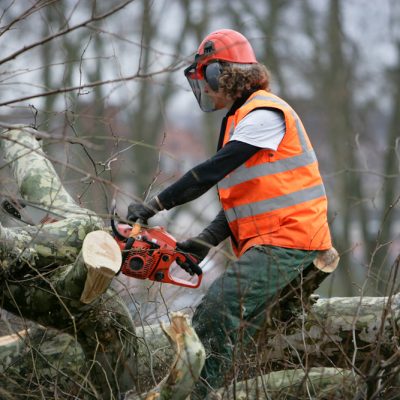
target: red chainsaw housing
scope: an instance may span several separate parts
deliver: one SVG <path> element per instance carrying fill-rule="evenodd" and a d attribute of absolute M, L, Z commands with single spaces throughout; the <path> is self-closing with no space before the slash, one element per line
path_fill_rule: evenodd
<path fill-rule="evenodd" d="M 125 250 L 126 241 L 116 239 L 120 247 L 122 252 L 128 251 L 127 255 L 123 256 L 123 263 L 120 271 L 125 275 L 139 279 L 148 279 L 159 282 L 168 283 L 180 286 L 192 288 L 197 288 L 201 283 L 202 275 L 197 275 L 197 282 L 191 282 L 172 275 L 170 270 L 175 261 L 178 259 L 185 261 L 185 255 L 176 251 L 176 240 L 161 227 L 157 227 L 159 226 L 146 229 L 142 228 L 139 233 L 135 237 L 132 246 L 129 250 Z M 127 238 L 132 230 L 132 226 L 119 224 L 117 228 L 120 234 Z"/>

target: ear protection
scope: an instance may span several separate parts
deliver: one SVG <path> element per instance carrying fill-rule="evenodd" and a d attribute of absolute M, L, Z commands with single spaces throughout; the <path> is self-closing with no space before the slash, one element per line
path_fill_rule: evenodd
<path fill-rule="evenodd" d="M 219 62 L 209 63 L 206 67 L 205 65 L 204 76 L 206 81 L 210 87 L 213 91 L 218 91 L 219 84 L 218 83 L 219 78 L 222 72 L 222 67 Z"/>

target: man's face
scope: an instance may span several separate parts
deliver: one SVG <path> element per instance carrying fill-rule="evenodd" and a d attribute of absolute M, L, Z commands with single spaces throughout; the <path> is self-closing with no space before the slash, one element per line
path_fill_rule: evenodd
<path fill-rule="evenodd" d="M 210 112 L 224 108 L 229 109 L 234 102 L 229 98 L 220 90 L 213 90 L 212 87 L 218 87 L 218 83 L 213 81 L 217 81 L 220 71 L 214 67 L 211 69 L 212 75 L 208 77 L 211 80 L 210 83 L 216 83 L 211 85 L 207 82 L 207 78 L 204 72 L 207 72 L 206 67 L 201 65 L 200 66 L 195 62 L 186 69 L 185 70 L 185 75 L 189 83 L 202 111 L 206 112 Z M 218 63 L 213 63 L 208 65 L 210 67 L 215 65 Z"/>
<path fill-rule="evenodd" d="M 220 89 L 217 91 L 212 90 L 206 82 L 204 88 L 204 93 L 211 99 L 215 106 L 215 110 L 217 110 L 225 108 L 229 108 L 232 103 L 232 101 L 226 97 L 226 96 Z"/>

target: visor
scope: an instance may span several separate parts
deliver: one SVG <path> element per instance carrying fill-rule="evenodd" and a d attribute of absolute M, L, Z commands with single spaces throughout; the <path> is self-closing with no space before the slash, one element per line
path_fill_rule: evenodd
<path fill-rule="evenodd" d="M 204 75 L 201 69 L 199 68 L 197 63 L 194 63 L 185 69 L 184 73 L 188 81 L 195 96 L 202 111 L 207 112 L 211 112 L 216 110 L 216 107 L 211 97 L 206 94 L 205 91 L 206 80 L 204 79 Z"/>

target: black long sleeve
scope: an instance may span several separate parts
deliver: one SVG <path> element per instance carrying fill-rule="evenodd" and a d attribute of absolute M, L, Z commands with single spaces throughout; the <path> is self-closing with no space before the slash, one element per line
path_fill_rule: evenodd
<path fill-rule="evenodd" d="M 260 148 L 243 142 L 233 141 L 228 143 L 211 158 L 190 170 L 177 181 L 173 184 L 158 194 L 158 198 L 165 209 L 170 209 L 198 198 L 221 180 L 229 173 L 241 165 L 257 152 Z"/>
<path fill-rule="evenodd" d="M 224 212 L 222 208 L 214 219 L 202 232 L 199 236 L 203 238 L 203 240 L 213 246 L 216 246 L 231 235 L 231 232 Z"/>

